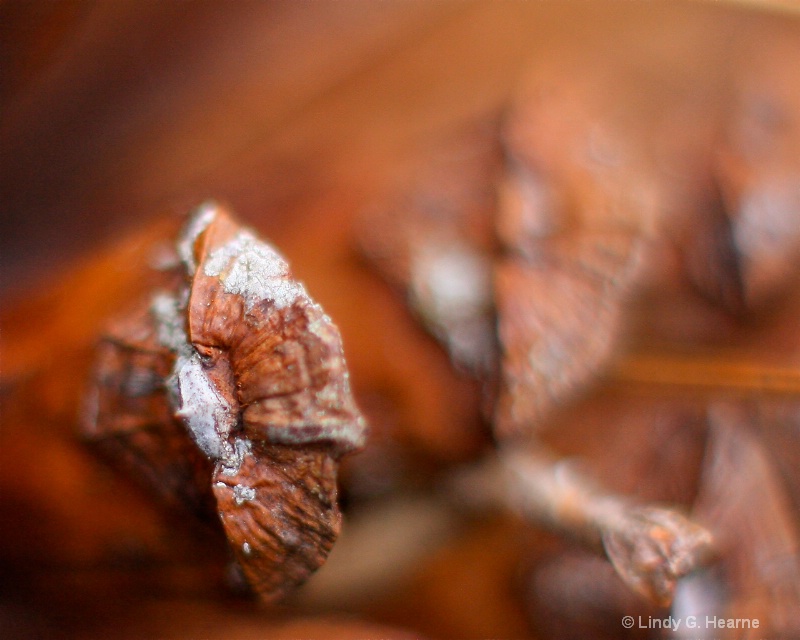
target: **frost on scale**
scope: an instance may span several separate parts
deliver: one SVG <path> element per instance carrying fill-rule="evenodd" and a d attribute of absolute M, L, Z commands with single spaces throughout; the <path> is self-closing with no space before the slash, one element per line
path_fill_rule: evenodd
<path fill-rule="evenodd" d="M 321 308 L 309 298 L 303 286 L 292 278 L 288 263 L 275 249 L 235 222 L 222 209 L 217 209 L 213 219 L 195 239 L 192 253 L 197 259 L 198 268 L 193 275 L 187 313 L 189 341 L 201 355 L 203 368 L 232 406 L 244 407 L 239 418 L 239 426 L 248 439 L 276 444 L 327 444 L 339 455 L 363 446 L 365 425 L 352 397 L 339 332 Z"/>
<path fill-rule="evenodd" d="M 156 328 L 156 338 L 160 345 L 176 353 L 188 356 L 192 351 L 187 338 L 185 327 L 185 307 L 176 296 L 162 292 L 155 295 L 152 300 L 151 309 Z"/>
<path fill-rule="evenodd" d="M 492 350 L 493 320 L 489 312 L 492 305 L 491 264 L 485 255 L 464 243 L 450 238 L 447 243 L 429 242 L 422 244 L 412 255 L 409 287 L 412 303 L 432 332 L 445 343 L 454 361 L 470 370 L 480 370 L 489 366 L 485 355 Z"/>
<path fill-rule="evenodd" d="M 199 206 L 193 213 L 183 233 L 176 244 L 176 248 L 178 255 L 184 264 L 189 275 L 193 275 L 197 268 L 194 255 L 194 245 L 199 235 L 205 231 L 208 226 L 212 223 L 216 215 L 218 207 L 214 202 L 206 202 Z"/>
<path fill-rule="evenodd" d="M 365 424 L 353 400 L 339 332 L 330 319 L 293 278 L 285 258 L 212 202 L 197 208 L 174 243 L 181 262 L 170 271 L 154 271 L 160 283 L 149 296 L 109 325 L 108 334 L 99 347 L 94 388 L 88 391 L 84 434 L 152 485 L 173 506 L 185 506 L 192 513 L 219 519 L 234 553 L 254 590 L 265 600 L 273 600 L 304 581 L 326 559 L 340 528 L 336 481 L 339 458 L 364 444 Z"/>
<path fill-rule="evenodd" d="M 237 505 L 240 505 L 248 501 L 254 500 L 256 496 L 256 491 L 251 487 L 243 485 L 236 485 L 233 490 L 234 492 L 234 499 Z"/>
<path fill-rule="evenodd" d="M 249 231 L 242 231 L 234 239 L 214 251 L 208 258 L 204 266 L 205 276 L 219 276 L 226 292 L 240 296 L 245 300 L 247 312 L 251 310 L 256 303 L 269 300 L 279 309 L 289 306 L 300 297 L 308 298 L 302 284 L 293 281 L 289 276 L 289 265 L 272 246 L 258 240 Z"/>
<path fill-rule="evenodd" d="M 237 421 L 236 409 L 218 389 L 206 373 L 199 356 L 195 353 L 189 359 L 182 356 L 177 357 L 174 374 L 177 378 L 180 406 L 175 414 L 184 421 L 197 445 L 210 459 L 224 461 L 229 467 L 233 462 L 235 452 L 232 444 L 228 442 L 228 438 Z"/>

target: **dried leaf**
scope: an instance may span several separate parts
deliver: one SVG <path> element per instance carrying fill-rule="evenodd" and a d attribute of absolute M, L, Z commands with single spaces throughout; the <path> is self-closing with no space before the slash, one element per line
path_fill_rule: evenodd
<path fill-rule="evenodd" d="M 599 548 L 601 544 L 618 574 L 630 588 L 660 606 L 668 606 L 671 602 L 678 579 L 702 566 L 710 557 L 713 540 L 708 530 L 682 514 L 674 507 L 640 504 L 628 498 L 605 491 L 566 460 L 560 461 L 540 445 L 536 450 L 527 453 L 512 449 L 504 451 L 498 460 L 489 460 L 481 467 L 469 470 L 453 482 L 451 489 L 463 504 L 503 504 L 518 512 L 531 522 L 548 527 Z"/>
<path fill-rule="evenodd" d="M 627 584 L 653 602 L 662 606 L 668 606 L 672 601 L 678 579 L 695 570 L 705 562 L 710 554 L 712 538 L 707 530 L 676 511 L 664 508 L 650 507 L 632 507 L 612 516 L 615 521 L 605 525 L 603 533 L 603 544 L 614 567 Z"/>
<path fill-rule="evenodd" d="M 733 109 L 725 124 L 725 138 L 718 151 L 715 169 L 726 208 L 731 219 L 732 236 L 739 261 L 746 303 L 752 308 L 779 298 L 800 273 L 800 103 L 800 92 L 790 66 L 784 61 L 795 58 L 800 54 L 796 32 L 776 30 L 769 42 L 746 52 L 746 62 L 738 70 L 732 98 Z"/>
<path fill-rule="evenodd" d="M 99 347 L 95 385 L 90 394 L 84 429 L 85 436 L 124 460 L 136 473 L 174 503 L 181 502 L 195 512 L 213 512 L 211 486 L 228 539 L 252 586 L 268 601 L 300 583 L 324 561 L 338 533 L 341 517 L 336 504 L 336 474 L 339 457 L 363 446 L 365 426 L 352 397 L 338 329 L 292 276 L 286 262 L 271 246 L 259 240 L 215 204 L 207 204 L 196 211 L 176 245 L 176 267 L 164 276 L 164 287 L 109 327 L 109 334 Z"/>
<path fill-rule="evenodd" d="M 406 291 L 411 305 L 430 331 L 443 343 L 455 364 L 475 374 L 486 375 L 493 370 L 496 352 L 493 319 L 491 264 L 493 247 L 492 214 L 495 204 L 495 175 L 499 166 L 499 153 L 494 123 L 480 123 L 439 141 L 436 147 L 427 151 L 409 179 L 382 206 L 373 206 L 365 217 L 361 237 L 362 249 L 386 278 Z"/>
<path fill-rule="evenodd" d="M 260 594 L 279 594 L 303 583 L 320 565 L 332 548 L 341 528 L 341 515 L 337 503 L 337 464 L 325 449 L 311 449 L 275 445 L 245 455 L 238 473 L 230 476 L 220 464 L 214 473 L 213 488 L 221 520 L 236 557 L 250 585 Z"/>
<path fill-rule="evenodd" d="M 729 634 L 735 638 L 796 637 L 800 632 L 800 540 L 797 520 L 791 509 L 791 503 L 771 458 L 758 438 L 750 432 L 751 413 L 739 406 L 717 406 L 712 415 L 711 438 L 700 491 L 695 508 L 696 517 L 713 531 L 717 540 L 720 558 L 718 567 L 704 576 L 704 580 L 694 585 L 690 583 L 678 599 L 680 606 L 705 615 L 732 618 L 758 619 L 761 626 L 742 635 L 741 631 Z"/>
<path fill-rule="evenodd" d="M 502 366 L 504 384 L 498 404 L 495 429 L 503 437 L 527 432 L 541 425 L 555 408 L 568 402 L 602 372 L 619 346 L 625 324 L 624 305 L 641 268 L 641 242 L 634 236 L 621 232 L 583 234 L 543 243 L 536 257 L 509 259 L 498 263 L 495 272 L 495 283 L 499 338 L 503 349 Z"/>

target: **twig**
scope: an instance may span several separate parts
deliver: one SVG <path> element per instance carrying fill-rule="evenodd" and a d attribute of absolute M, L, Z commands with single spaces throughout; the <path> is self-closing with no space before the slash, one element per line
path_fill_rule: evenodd
<path fill-rule="evenodd" d="M 476 471 L 469 472 L 456 481 L 456 493 L 474 503 L 504 504 L 528 520 L 568 534 L 595 547 L 602 546 L 619 575 L 630 587 L 662 606 L 670 605 L 678 579 L 694 570 L 711 558 L 712 536 L 708 531 L 681 514 L 674 508 L 639 504 L 629 499 L 603 491 L 576 469 L 574 463 L 558 460 L 538 448 L 535 452 L 505 449 L 494 459 Z"/>

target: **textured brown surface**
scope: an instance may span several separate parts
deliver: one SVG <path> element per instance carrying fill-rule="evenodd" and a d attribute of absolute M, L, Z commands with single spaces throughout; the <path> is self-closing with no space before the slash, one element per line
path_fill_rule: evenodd
<path fill-rule="evenodd" d="M 213 479 L 213 488 L 224 529 L 247 579 L 256 591 L 266 597 L 276 597 L 301 584 L 320 566 L 333 546 L 341 527 L 341 517 L 337 502 L 337 465 L 326 449 L 310 450 L 299 447 L 271 446 L 246 457 L 238 474 L 230 476 L 217 472 Z M 238 483 L 244 483 L 255 491 L 257 499 L 242 501 L 237 499 L 235 488 Z"/>
<path fill-rule="evenodd" d="M 301 583 L 324 562 L 340 530 L 336 477 L 339 457 L 363 445 L 364 423 L 352 398 L 338 330 L 290 275 L 287 264 L 272 248 L 258 240 L 216 205 L 206 204 L 190 216 L 178 240 L 168 238 L 144 251 L 161 256 L 162 281 L 145 299 L 111 322 L 97 351 L 93 386 L 85 392 L 84 435 L 113 461 L 126 467 L 138 481 L 154 490 L 169 507 L 196 515 L 202 524 L 213 522 L 215 511 L 248 583 L 266 601 L 276 600 Z"/>
<path fill-rule="evenodd" d="M 488 423 L 497 385 L 482 386 L 417 322 L 422 315 L 441 341 L 447 329 L 435 299 L 411 312 L 401 292 L 409 263 L 393 272 L 394 291 L 358 256 L 353 220 L 375 204 L 402 215 L 395 196 L 429 168 L 419 159 L 440 148 L 447 167 L 453 137 L 484 118 L 489 131 L 526 132 L 510 161 L 540 167 L 543 201 L 565 206 L 564 230 L 643 234 L 649 279 L 623 306 L 631 326 L 603 376 L 552 413 L 539 435 L 551 450 L 579 461 L 609 491 L 642 502 L 662 502 L 697 510 L 690 515 L 743 541 L 720 572 L 705 575 L 700 592 L 730 595 L 718 608 L 736 615 L 778 615 L 793 604 L 787 582 L 798 581 L 792 562 L 773 572 L 756 560 L 797 554 L 797 330 L 796 225 L 782 213 L 793 197 L 784 179 L 797 173 L 797 14 L 759 12 L 723 3 L 376 3 L 200 3 L 169 5 L 123 2 L 0 3 L 0 92 L 4 96 L 0 126 L 1 252 L 3 293 L 0 419 L 0 634 L 4 637 L 408 637 L 417 637 L 643 638 L 658 632 L 621 629 L 621 615 L 666 616 L 631 593 L 605 559 L 502 514 L 458 513 L 441 503 L 441 484 L 456 463 L 474 461 L 492 449 Z M 109 316 L 163 283 L 144 247 L 178 232 L 177 214 L 209 197 L 221 198 L 289 258 L 295 273 L 340 327 L 356 396 L 373 429 L 368 448 L 342 463 L 344 530 L 332 554 L 352 537 L 360 549 L 342 571 L 331 562 L 322 567 L 316 601 L 286 604 L 289 624 L 230 595 L 238 580 L 218 536 L 173 509 L 166 512 L 114 465 L 104 464 L 76 438 L 81 395 L 89 379 L 95 344 Z M 744 407 L 735 431 L 713 436 L 708 406 L 720 398 Z M 469 184 L 441 189 L 447 200 L 495 202 L 476 169 Z M 424 517 L 395 508 L 392 498 L 410 491 L 447 527 L 432 536 Z M 500 201 L 511 207 L 533 186 L 517 174 L 500 183 Z M 487 212 L 476 211 L 468 232 L 450 224 L 462 244 L 484 236 Z M 510 247 L 526 217 L 507 216 L 497 238 Z M 514 96 L 528 129 L 511 129 L 505 107 Z M 368 582 L 359 572 L 368 557 L 392 578 Z M 429 202 L 453 173 L 444 168 L 427 185 Z M 374 536 L 370 514 L 392 529 Z M 718 519 L 705 507 L 711 502 L 726 508 Z M 481 307 L 485 322 L 493 323 L 492 305 Z M 780 592 L 779 608 L 762 604 Z M 333 606 L 347 619 L 323 614 Z"/>

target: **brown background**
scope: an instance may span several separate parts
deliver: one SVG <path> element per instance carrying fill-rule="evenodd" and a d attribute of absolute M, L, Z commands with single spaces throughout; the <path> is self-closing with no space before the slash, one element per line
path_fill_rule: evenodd
<path fill-rule="evenodd" d="M 599 60 L 624 60 L 660 86 L 669 83 L 708 99 L 709 112 L 724 104 L 726 96 L 716 90 L 756 51 L 776 39 L 798 38 L 797 5 L 744 6 L 739 4 L 562 2 L 147 2 L 118 0 L 114 2 L 0 3 L 0 244 L 4 391 L 31 399 L 25 406 L 2 401 L 2 423 L 20 428 L 5 445 L 1 482 L 4 567 L 0 624 L 21 636 L 113 637 L 129 627 L 129 637 L 262 637 L 265 622 L 240 600 L 222 600 L 215 582 L 222 557 L 179 527 L 177 533 L 152 513 L 148 499 L 100 472 L 74 442 L 75 399 L 83 379 L 72 380 L 107 308 L 136 284 L 114 275 L 132 247 L 114 249 L 115 260 L 107 261 L 107 248 L 134 236 L 146 222 L 177 214 L 207 197 L 219 198 L 278 245 L 312 293 L 341 326 L 359 400 L 371 416 L 393 416 L 424 471 L 469 456 L 487 435 L 478 421 L 475 384 L 453 373 L 445 357 L 405 313 L 402 301 L 354 257 L 352 221 L 405 167 L 406 154 L 442 131 L 502 106 L 528 63 L 574 49 Z M 416 628 L 441 637 L 518 637 L 530 632 L 523 614 L 502 589 L 518 569 L 507 525 L 486 521 L 419 569 L 412 588 L 356 610 L 383 623 Z M 300 622 L 270 631 L 277 636 L 363 637 L 389 634 L 345 619 L 329 627 Z M 603 453 L 613 436 L 587 425 L 594 436 L 581 446 Z M 24 305 L 53 285 L 59 292 L 41 304 Z M 409 520 L 438 516 L 411 508 Z M 300 614 L 318 613 L 312 595 Z M 544 550 L 551 540 L 525 542 Z M 637 469 L 629 469 L 628 482 L 635 486 Z M 380 456 L 362 466 L 387 464 Z"/>

